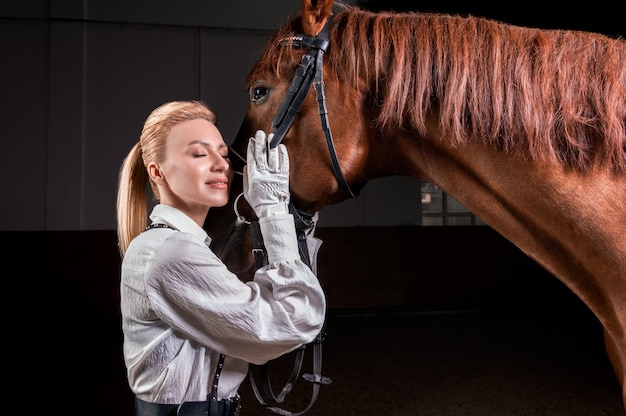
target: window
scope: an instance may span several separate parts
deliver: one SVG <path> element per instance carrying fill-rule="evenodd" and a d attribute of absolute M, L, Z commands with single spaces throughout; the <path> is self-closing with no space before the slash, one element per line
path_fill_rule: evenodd
<path fill-rule="evenodd" d="M 486 225 L 484 221 L 472 213 L 455 199 L 448 195 L 435 185 L 427 182 L 420 182 L 421 200 L 421 225 L 426 226 L 463 226 Z"/>

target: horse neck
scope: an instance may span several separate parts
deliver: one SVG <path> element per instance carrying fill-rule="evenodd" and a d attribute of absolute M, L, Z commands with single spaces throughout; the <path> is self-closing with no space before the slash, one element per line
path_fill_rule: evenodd
<path fill-rule="evenodd" d="M 423 178 L 439 186 L 571 288 L 598 316 L 626 320 L 617 310 L 611 299 L 615 290 L 626 292 L 626 227 L 624 205 L 626 198 L 626 179 L 606 170 L 572 171 L 555 164 L 541 163 L 508 155 L 482 144 L 474 144 L 452 147 L 438 140 L 419 145 L 419 152 L 413 152 L 414 162 L 422 170 Z"/>

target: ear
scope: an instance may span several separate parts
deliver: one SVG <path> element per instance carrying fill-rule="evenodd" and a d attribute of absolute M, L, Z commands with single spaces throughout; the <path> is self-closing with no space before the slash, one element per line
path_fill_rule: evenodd
<path fill-rule="evenodd" d="M 333 0 L 302 0 L 302 18 L 303 34 L 314 37 L 318 35 L 322 29 L 331 12 L 333 4 Z"/>
<path fill-rule="evenodd" d="M 148 174 L 151 180 L 157 184 L 163 184 L 165 180 L 164 176 L 163 176 L 161 171 L 160 166 L 153 162 L 152 162 L 148 164 L 147 169 Z"/>

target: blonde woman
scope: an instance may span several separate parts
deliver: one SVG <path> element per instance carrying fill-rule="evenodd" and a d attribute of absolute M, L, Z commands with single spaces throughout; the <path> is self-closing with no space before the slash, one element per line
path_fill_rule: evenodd
<path fill-rule="evenodd" d="M 234 415 L 239 413 L 239 387 L 248 372 L 248 363 L 261 364 L 313 341 L 322 328 L 326 310 L 324 293 L 314 273 L 299 257 L 293 216 L 288 213 L 289 191 L 289 158 L 284 144 L 269 150 L 266 136 L 261 130 L 249 142 L 244 180 L 244 195 L 258 216 L 270 264 L 257 270 L 253 281 L 243 282 L 230 272 L 209 247 L 211 239 L 202 227 L 209 208 L 227 204 L 232 173 L 228 157 L 228 149 L 216 125 L 216 116 L 206 105 L 197 101 L 168 102 L 155 109 L 146 119 L 140 138 L 124 160 L 120 173 L 117 206 L 119 248 L 122 256 L 121 279 L 121 306 L 124 341 L 123 350 L 129 385 L 136 397 L 137 416 L 172 415 Z M 150 186 L 158 204 L 148 214 Z M 310 236 L 315 246 L 321 242 Z"/>

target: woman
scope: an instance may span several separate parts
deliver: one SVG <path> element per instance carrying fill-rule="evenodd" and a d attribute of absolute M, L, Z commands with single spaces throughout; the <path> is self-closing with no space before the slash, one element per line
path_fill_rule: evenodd
<path fill-rule="evenodd" d="M 289 161 L 285 145 L 269 150 L 265 134 L 261 130 L 249 142 L 244 179 L 244 195 L 258 216 L 269 264 L 256 271 L 253 281 L 244 283 L 231 273 L 209 247 L 211 240 L 202 227 L 209 208 L 227 204 L 232 173 L 228 157 L 228 148 L 216 126 L 216 115 L 200 101 L 179 101 L 164 104 L 153 111 L 146 120 L 140 138 L 124 161 L 120 173 L 117 206 L 119 248 L 123 258 L 121 272 L 121 305 L 124 340 L 123 351 L 129 384 L 136 397 L 137 416 L 169 415 L 237 415 L 239 404 L 238 388 L 246 376 L 249 363 L 262 364 L 312 341 L 322 329 L 326 306 L 324 294 L 315 274 L 299 257 L 293 216 L 288 213 L 289 191 Z M 150 215 L 151 225 L 147 224 L 149 184 L 157 202 Z"/>

